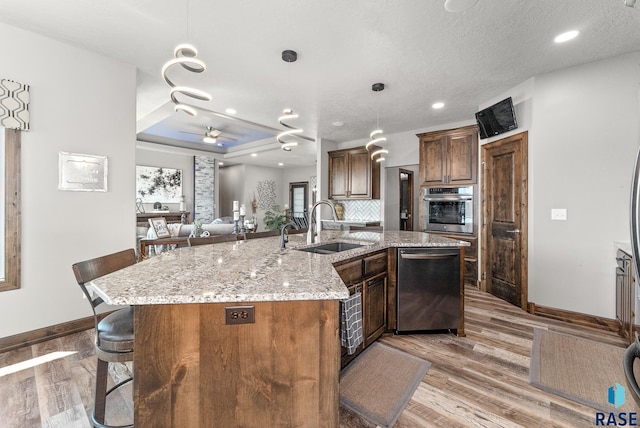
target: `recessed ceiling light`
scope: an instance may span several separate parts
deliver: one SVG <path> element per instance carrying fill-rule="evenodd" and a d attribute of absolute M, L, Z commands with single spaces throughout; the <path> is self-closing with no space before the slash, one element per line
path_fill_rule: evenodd
<path fill-rule="evenodd" d="M 340 127 L 344 125 L 344 122 L 340 121 L 336 121 L 332 122 L 332 125 L 336 127 Z"/>
<path fill-rule="evenodd" d="M 218 165 L 224 165 L 224 162 L 220 161 L 219 160 Z"/>
<path fill-rule="evenodd" d="M 252 158 L 253 157 L 257 157 L 257 154 L 255 153 L 251 153 Z"/>
<path fill-rule="evenodd" d="M 555 43 L 563 43 L 573 39 L 579 35 L 579 31 L 575 30 L 573 30 L 561 34 L 555 37 L 554 40 Z"/>
<path fill-rule="evenodd" d="M 279 161 L 278 166 L 283 166 L 284 165 L 281 161 L 280 163 Z"/>
<path fill-rule="evenodd" d="M 435 109 L 440 109 L 444 107 L 444 103 L 442 102 L 437 102 L 433 104 L 432 103 L 432 108 Z"/>
<path fill-rule="evenodd" d="M 238 112 L 234 109 L 232 108 L 228 108 L 224 111 L 228 114 L 234 115 Z"/>

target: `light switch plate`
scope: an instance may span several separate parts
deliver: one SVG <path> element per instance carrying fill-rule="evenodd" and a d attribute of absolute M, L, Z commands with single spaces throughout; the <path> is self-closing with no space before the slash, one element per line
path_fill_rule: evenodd
<path fill-rule="evenodd" d="M 552 209 L 551 212 L 551 219 L 554 220 L 567 220 L 567 210 L 565 209 Z"/>

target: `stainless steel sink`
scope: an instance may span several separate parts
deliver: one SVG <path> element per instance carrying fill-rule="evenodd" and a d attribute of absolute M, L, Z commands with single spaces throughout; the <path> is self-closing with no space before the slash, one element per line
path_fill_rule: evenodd
<path fill-rule="evenodd" d="M 315 253 L 318 254 L 332 254 L 361 247 L 364 245 L 345 242 L 332 242 L 317 246 L 304 248 L 296 248 L 296 250 Z"/>

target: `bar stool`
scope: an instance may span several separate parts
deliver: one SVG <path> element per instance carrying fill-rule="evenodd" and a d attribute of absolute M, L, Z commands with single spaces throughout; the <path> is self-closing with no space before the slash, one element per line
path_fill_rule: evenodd
<path fill-rule="evenodd" d="M 103 303 L 102 298 L 92 295 L 87 288 L 86 284 L 95 279 L 136 263 L 136 258 L 134 249 L 129 249 L 123 251 L 73 264 L 72 268 L 78 283 L 91 305 L 94 317 L 96 344 L 97 367 L 94 406 L 91 416 L 91 421 L 94 427 L 101 428 L 126 428 L 133 427 L 133 424 L 117 426 L 105 425 L 105 415 L 106 401 L 109 394 L 133 379 L 131 378 L 126 379 L 107 390 L 108 371 L 109 363 L 133 361 L 133 345 L 134 341 L 133 322 L 133 307 L 125 308 L 113 311 L 100 321 L 95 308 Z"/>
<path fill-rule="evenodd" d="M 634 364 L 635 360 L 640 358 L 640 339 L 637 332 L 635 332 L 635 341 L 630 344 L 625 351 L 623 359 L 623 366 L 627 383 L 634 399 L 640 407 L 640 387 L 638 384 L 638 380 L 634 371 Z"/>

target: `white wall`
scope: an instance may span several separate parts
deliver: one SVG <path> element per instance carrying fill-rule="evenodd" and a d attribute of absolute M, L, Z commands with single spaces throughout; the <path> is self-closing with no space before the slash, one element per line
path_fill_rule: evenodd
<path fill-rule="evenodd" d="M 239 201 L 245 201 L 245 191 L 244 182 L 246 173 L 245 171 L 246 165 L 242 164 L 220 168 L 219 171 L 218 183 L 219 195 L 219 217 L 232 216 L 233 212 L 232 202 L 236 200 Z M 250 212 L 249 205 L 246 205 L 247 211 Z M 243 204 L 247 202 L 239 202 Z"/>
<path fill-rule="evenodd" d="M 530 212 L 530 235 L 533 239 L 529 263 L 529 299 L 537 304 L 615 319 L 615 258 L 614 241 L 629 241 L 629 207 L 631 174 L 639 139 L 638 124 L 640 113 L 638 95 L 640 52 L 538 76 L 534 84 L 532 127 L 529 137 L 530 175 L 530 200 L 535 203 Z M 568 221 L 552 221 L 549 214 L 552 208 L 568 209 Z"/>
<path fill-rule="evenodd" d="M 0 64 L 0 76 L 30 85 L 31 131 L 22 134 L 22 241 L 22 289 L 0 293 L 0 338 L 88 316 L 92 313 L 75 280 L 70 266 L 76 262 L 135 246 L 135 118 L 136 72 L 134 67 L 0 23 L 0 39 L 5 41 Z M 59 151 L 108 156 L 108 192 L 65 192 L 57 190 L 58 174 L 58 155 Z"/>
<path fill-rule="evenodd" d="M 275 203 L 284 211 L 284 204 L 288 204 L 288 181 L 284 182 L 284 169 L 242 164 L 238 165 L 221 168 L 219 175 L 220 204 L 222 216 L 228 216 L 232 215 L 232 200 L 238 200 L 240 204 L 245 204 L 247 216 L 251 216 L 251 203 L 254 197 L 258 198 L 257 186 L 259 181 L 266 180 L 272 180 L 275 184 L 275 190 L 276 194 Z M 259 226 L 258 231 L 265 231 L 265 226 L 263 220 L 265 211 L 271 207 L 265 209 L 258 207 L 256 214 L 257 222 Z"/>
<path fill-rule="evenodd" d="M 275 168 L 252 165 L 246 165 L 246 172 L 244 184 L 244 190 L 245 198 L 239 203 L 245 203 L 247 208 L 247 212 L 251 214 L 250 207 L 250 203 L 254 196 L 258 196 L 257 188 L 258 182 L 264 180 L 272 180 L 275 184 L 275 191 L 276 195 L 275 204 L 279 206 L 281 210 L 284 210 L 284 205 L 288 203 L 288 196 L 286 197 L 288 190 L 288 182 L 284 183 L 283 173 L 283 169 L 279 168 Z M 263 220 L 265 211 L 272 209 L 269 207 L 263 209 L 258 207 L 256 216 L 260 231 L 266 231 Z"/>

